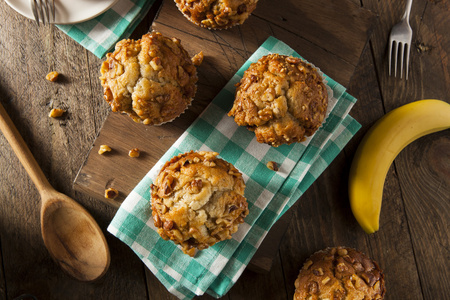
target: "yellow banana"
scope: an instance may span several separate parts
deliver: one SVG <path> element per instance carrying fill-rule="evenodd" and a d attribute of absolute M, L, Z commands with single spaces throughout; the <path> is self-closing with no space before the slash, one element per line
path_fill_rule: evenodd
<path fill-rule="evenodd" d="M 450 104 L 440 100 L 428 99 L 417 101 L 404 105 L 393 110 L 384 116 L 373 125 L 366 134 L 359 145 L 352 162 L 349 178 L 349 196 L 352 211 L 356 219 L 365 232 L 372 233 L 379 229 L 379 221 L 384 183 L 388 171 L 394 159 L 402 149 L 415 140 L 425 135 L 450 128 Z"/>

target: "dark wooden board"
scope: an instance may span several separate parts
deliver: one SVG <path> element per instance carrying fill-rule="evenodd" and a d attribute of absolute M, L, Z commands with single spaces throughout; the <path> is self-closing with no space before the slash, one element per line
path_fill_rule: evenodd
<path fill-rule="evenodd" d="M 199 68 L 198 92 L 192 106 L 188 111 L 171 123 L 152 127 L 134 123 L 128 116 L 112 113 L 107 119 L 75 181 L 75 189 L 117 207 L 142 178 L 184 131 L 253 52 L 270 36 L 274 36 L 288 44 L 304 57 L 313 63 L 334 79 L 343 84 L 348 84 L 358 62 L 359 57 L 367 42 L 375 19 L 374 14 L 349 1 L 343 1 L 343 5 L 336 6 L 332 5 L 327 10 L 319 9 L 324 5 L 324 1 L 300 1 L 284 0 L 276 5 L 271 1 L 260 1 L 252 16 L 241 26 L 228 30 L 212 31 L 197 27 L 182 16 L 172 1 L 163 1 L 162 7 L 151 28 L 169 36 L 179 38 L 191 56 L 203 50 L 205 57 L 204 62 Z M 272 242 L 262 245 L 250 265 L 250 269 L 259 272 L 269 271 L 281 238 L 290 221 L 291 213 L 287 213 L 275 226 L 267 238 Z M 104 198 L 104 189 L 114 187 L 120 192 L 119 197 L 113 200 Z M 114 151 L 100 156 L 97 152 L 101 144 L 109 145 Z M 129 150 L 138 147 L 143 153 L 139 158 L 130 158 L 127 154 Z"/>

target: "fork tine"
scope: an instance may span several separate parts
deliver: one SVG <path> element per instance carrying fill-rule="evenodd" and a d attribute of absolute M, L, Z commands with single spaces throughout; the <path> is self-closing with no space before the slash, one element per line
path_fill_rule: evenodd
<path fill-rule="evenodd" d="M 43 16 L 43 20 L 45 20 L 44 26 L 46 22 L 48 25 L 49 19 L 49 13 L 47 4 L 47 0 L 42 0 L 42 1 L 41 5 L 42 3 L 43 13 L 44 13 Z"/>
<path fill-rule="evenodd" d="M 389 72 L 389 76 L 391 76 L 391 69 L 392 53 L 392 45 L 393 43 L 391 39 L 389 40 L 388 57 Z"/>
<path fill-rule="evenodd" d="M 409 44 L 405 44 L 406 48 L 406 62 L 405 60 L 406 66 L 406 80 L 408 80 L 409 66 L 410 49 L 410 45 Z"/>
<path fill-rule="evenodd" d="M 39 15 L 36 5 L 36 0 L 30 0 L 33 14 L 36 22 L 38 25 L 39 27 Z"/>
<path fill-rule="evenodd" d="M 402 78 L 403 72 L 403 68 L 404 52 L 404 43 L 399 43 L 400 62 L 400 78 Z"/>
<path fill-rule="evenodd" d="M 38 4 L 40 19 L 44 26 L 46 24 L 45 21 L 44 13 L 43 8 L 44 5 L 43 4 L 42 0 L 39 0 L 39 6 Z"/>
<path fill-rule="evenodd" d="M 55 14 L 55 4 L 54 0 L 51 0 L 51 5 L 52 19 L 52 23 L 55 23 L 55 18 L 56 20 L 55 16 L 56 12 Z"/>
<path fill-rule="evenodd" d="M 397 66 L 398 50 L 398 42 L 395 42 L 394 47 L 395 45 L 394 50 L 394 77 L 396 77 L 397 71 Z"/>

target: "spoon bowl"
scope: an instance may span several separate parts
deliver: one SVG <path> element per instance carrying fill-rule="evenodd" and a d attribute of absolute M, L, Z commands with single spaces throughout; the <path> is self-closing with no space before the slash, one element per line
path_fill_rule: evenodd
<path fill-rule="evenodd" d="M 80 205 L 65 195 L 56 191 L 47 191 L 43 196 L 41 192 L 42 203 L 41 210 L 41 231 L 44 242 L 52 257 L 69 275 L 82 281 L 91 281 L 101 277 L 107 271 L 110 261 L 110 256 L 104 235 L 92 216 Z"/>
<path fill-rule="evenodd" d="M 10 144 L 12 148 L 37 188 L 41 197 L 41 231 L 44 243 L 50 254 L 66 273 L 81 281 L 93 281 L 104 275 L 110 266 L 110 254 L 108 245 L 102 231 L 93 217 L 79 204 L 71 198 L 55 190 L 50 184 L 18 131 L 0 103 L 0 129 Z"/>

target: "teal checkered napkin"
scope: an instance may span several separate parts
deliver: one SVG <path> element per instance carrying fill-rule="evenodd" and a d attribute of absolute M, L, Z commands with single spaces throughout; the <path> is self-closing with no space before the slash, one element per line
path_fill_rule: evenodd
<path fill-rule="evenodd" d="M 133 32 L 136 27 L 145 16 L 153 4 L 155 0 L 119 0 L 114 6 L 96 18 L 80 23 L 68 25 L 57 25 L 57 27 L 98 57 L 103 58 L 106 53 L 111 50 L 119 40 L 126 38 Z"/>
<path fill-rule="evenodd" d="M 169 291 L 180 298 L 190 299 L 206 292 L 216 297 L 222 296 L 232 287 L 247 265 L 273 224 L 304 192 L 333 160 L 361 126 L 347 114 L 357 99 L 345 92 L 345 88 L 324 74 L 331 96 L 328 115 L 324 124 L 313 136 L 302 143 L 272 147 L 257 142 L 254 133 L 243 127 L 237 126 L 232 117 L 227 115 L 234 101 L 235 86 L 251 63 L 270 53 L 276 53 L 300 57 L 295 51 L 282 42 L 270 37 L 249 59 L 214 99 L 205 110 L 161 158 L 124 201 L 109 226 L 108 231 L 130 246 Z M 158 235 L 151 216 L 150 185 L 158 173 L 164 163 L 176 155 L 192 150 L 217 151 L 222 158 L 236 166 L 243 174 L 246 185 L 245 195 L 248 201 L 250 213 L 230 240 L 221 242 L 205 250 L 199 251 L 194 258 L 184 254 L 173 242 L 165 241 Z M 275 161 L 280 165 L 277 173 L 266 168 L 267 161 Z"/>

